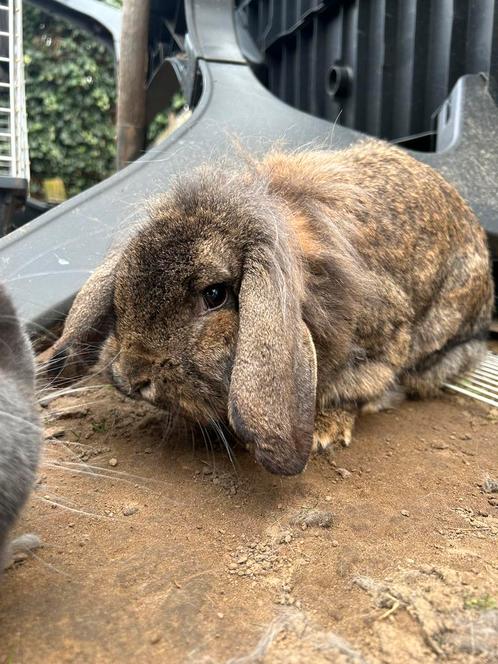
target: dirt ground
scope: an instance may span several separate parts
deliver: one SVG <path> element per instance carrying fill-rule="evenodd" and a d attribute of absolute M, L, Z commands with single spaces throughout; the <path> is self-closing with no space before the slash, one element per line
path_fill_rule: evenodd
<path fill-rule="evenodd" d="M 15 532 L 37 532 L 45 544 L 33 557 L 19 556 L 5 574 L 0 589 L 0 663 L 120 662 L 262 663 L 357 662 L 400 664 L 407 662 L 498 662 L 498 494 L 489 479 L 498 479 L 498 413 L 473 401 L 448 394 L 431 402 L 407 402 L 399 410 L 361 417 L 351 447 L 312 460 L 303 476 L 281 480 L 262 471 L 244 450 L 237 450 L 234 465 L 211 434 L 171 428 L 169 422 L 144 405 L 126 401 L 108 385 L 53 401 L 43 409 L 46 449 L 37 488 Z"/>

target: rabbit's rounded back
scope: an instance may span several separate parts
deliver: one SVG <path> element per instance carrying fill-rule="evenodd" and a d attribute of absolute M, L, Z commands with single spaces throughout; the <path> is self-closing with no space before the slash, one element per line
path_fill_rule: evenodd
<path fill-rule="evenodd" d="M 315 410 L 331 405 L 353 409 L 378 397 L 404 375 L 416 370 L 440 351 L 484 335 L 490 320 L 493 291 L 485 236 L 476 219 L 457 192 L 440 175 L 401 151 L 376 140 L 343 151 L 272 154 L 238 174 L 222 166 L 202 169 L 178 179 L 173 189 L 150 206 L 148 219 L 128 243 L 95 272 L 75 300 L 62 337 L 54 347 L 54 363 L 61 373 L 78 357 L 94 357 L 87 346 L 104 347 L 103 360 L 115 385 L 129 396 L 145 399 L 162 408 L 178 408 L 199 421 L 226 418 L 239 437 L 255 450 L 256 458 L 274 473 L 293 474 L 303 469 L 311 448 Z"/>
<path fill-rule="evenodd" d="M 34 389 L 35 374 L 33 356 L 29 342 L 18 320 L 13 306 L 4 288 L 0 284 L 0 572 L 2 569 L 8 533 L 20 511 L 33 485 L 38 461 L 40 445 L 40 429 L 38 416 L 36 411 Z"/>

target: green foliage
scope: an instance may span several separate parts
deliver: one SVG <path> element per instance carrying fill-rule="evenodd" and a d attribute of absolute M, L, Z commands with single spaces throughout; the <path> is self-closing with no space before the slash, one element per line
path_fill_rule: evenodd
<path fill-rule="evenodd" d="M 69 197 L 98 182 L 113 172 L 115 165 L 115 119 L 116 97 L 114 64 L 112 54 L 88 35 L 39 10 L 24 3 L 23 11 L 25 68 L 32 195 L 41 197 L 43 179 L 59 177 L 63 180 Z"/>
<path fill-rule="evenodd" d="M 489 610 L 497 608 L 497 603 L 495 599 L 488 594 L 480 596 L 470 596 L 465 599 L 464 604 L 464 608 L 468 609 L 483 610 Z"/>
<path fill-rule="evenodd" d="M 109 176 L 115 169 L 116 73 L 112 54 L 89 35 L 50 15 L 24 3 L 23 14 L 24 49 L 29 145 L 31 168 L 31 195 L 43 198 L 42 180 L 61 177 L 65 185 L 67 196 L 72 196 Z M 173 99 L 170 108 L 159 114 L 148 127 L 147 140 L 149 144 L 168 126 L 168 114 L 178 112 L 184 105 L 184 98 L 178 94 Z M 120 7 L 123 0 L 102 0 L 111 6 Z"/>
<path fill-rule="evenodd" d="M 95 433 L 103 433 L 107 432 L 108 428 L 106 419 L 104 417 L 103 419 L 99 421 L 95 421 L 95 420 L 91 422 L 92 428 Z"/>

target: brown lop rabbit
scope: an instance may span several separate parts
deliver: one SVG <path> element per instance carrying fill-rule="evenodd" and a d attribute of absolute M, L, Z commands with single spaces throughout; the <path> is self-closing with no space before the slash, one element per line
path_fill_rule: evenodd
<path fill-rule="evenodd" d="M 206 423 L 213 419 L 228 421 L 237 437 L 252 449 L 258 462 L 275 474 L 294 475 L 303 470 L 313 447 L 325 448 L 336 440 L 348 445 L 355 414 L 364 408 L 380 408 L 398 394 L 425 396 L 433 394 L 443 383 L 474 366 L 482 356 L 492 309 L 493 289 L 485 235 L 473 213 L 452 186 L 429 167 L 381 141 L 365 141 L 347 150 L 274 153 L 236 173 L 225 167 L 205 167 L 177 180 L 171 191 L 149 206 L 149 219 L 123 247 L 96 270 L 76 298 L 52 357 L 52 372 L 67 377 L 79 375 L 102 355 L 115 386 L 128 396 L 144 399 L 162 409 L 178 408 L 191 418 Z"/>

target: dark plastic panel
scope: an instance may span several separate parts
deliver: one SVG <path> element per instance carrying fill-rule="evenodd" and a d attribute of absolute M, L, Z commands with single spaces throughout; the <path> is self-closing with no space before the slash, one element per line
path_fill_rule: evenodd
<path fill-rule="evenodd" d="M 434 116 L 460 77 L 467 74 L 483 73 L 496 75 L 498 0 L 308 0 L 238 0 L 237 19 L 250 34 L 259 54 L 245 48 L 245 55 L 252 61 L 259 79 L 279 98 L 300 109 L 368 134 L 392 140 L 434 131 Z"/>

